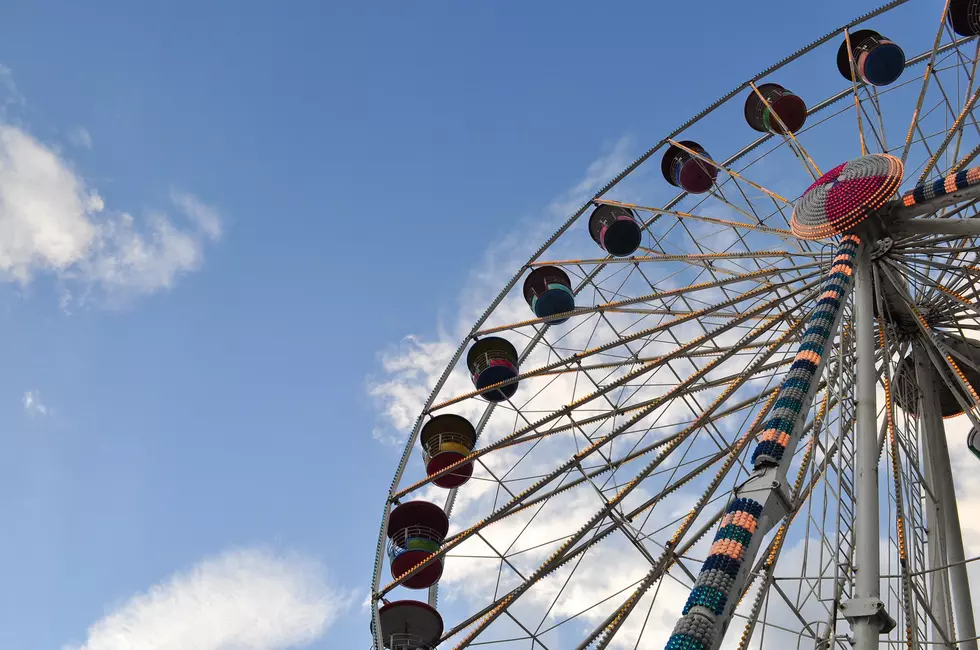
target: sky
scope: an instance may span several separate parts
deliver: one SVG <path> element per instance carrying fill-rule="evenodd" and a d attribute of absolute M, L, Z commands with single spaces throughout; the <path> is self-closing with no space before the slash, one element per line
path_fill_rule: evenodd
<path fill-rule="evenodd" d="M 0 360 L 0 585 L 0 648 L 7 650 L 207 650 L 369 647 L 366 599 L 382 506 L 399 454 L 377 396 L 393 354 L 416 341 L 432 341 L 513 274 L 493 262 L 515 240 L 537 235 L 651 144 L 736 83 L 858 13 L 852 2 L 827 0 L 817 15 L 793 4 L 761 16 L 739 3 L 711 2 L 696 11 L 685 3 L 386 3 L 248 2 L 90 3 L 9 1 L 0 24 Z"/>

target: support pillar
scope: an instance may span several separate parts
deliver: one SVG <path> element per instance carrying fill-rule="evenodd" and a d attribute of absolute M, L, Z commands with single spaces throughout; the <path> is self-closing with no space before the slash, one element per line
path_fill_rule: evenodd
<path fill-rule="evenodd" d="M 946 546 L 946 560 L 950 567 L 948 571 L 955 623 L 955 636 L 960 639 L 967 639 L 958 644 L 961 650 L 977 650 L 976 630 L 964 551 L 948 446 L 939 406 L 938 385 L 942 380 L 929 360 L 926 350 L 920 345 L 915 352 L 916 375 L 921 397 L 919 413 L 928 442 L 928 449 L 932 458 L 932 469 L 935 479 Z"/>
<path fill-rule="evenodd" d="M 858 251 L 855 267 L 855 318 L 857 357 L 857 386 L 855 443 L 855 550 L 856 576 L 854 598 L 843 604 L 844 614 L 851 622 L 855 650 L 878 650 L 880 634 L 883 628 L 881 615 L 884 611 L 880 596 L 878 448 L 877 443 L 876 396 L 877 374 L 875 370 L 874 300 L 871 268 L 870 249 L 865 243 Z"/>
<path fill-rule="evenodd" d="M 928 488 L 925 507 L 927 530 L 927 569 L 934 569 L 947 566 L 945 542 L 939 492 L 934 465 L 934 460 L 928 437 L 923 429 L 921 440 L 923 452 L 923 468 L 925 482 Z M 946 650 L 952 650 L 953 644 L 943 642 L 944 638 L 952 640 L 950 633 L 950 621 L 947 605 L 949 601 L 949 588 L 947 572 L 943 570 L 936 570 L 928 574 L 926 580 L 930 608 L 935 619 L 940 624 L 932 623 L 933 630 L 929 640 Z"/>

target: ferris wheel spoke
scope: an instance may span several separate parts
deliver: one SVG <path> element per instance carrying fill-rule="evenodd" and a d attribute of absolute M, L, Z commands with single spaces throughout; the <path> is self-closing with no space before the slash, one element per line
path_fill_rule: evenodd
<path fill-rule="evenodd" d="M 630 589 L 635 583 L 623 587 L 618 591 L 575 613 L 560 620 L 541 631 L 541 634 L 545 634 L 567 624 L 572 621 L 603 605 L 610 600 Z M 571 578 L 571 573 L 556 596 L 552 604 L 552 608 L 554 607 Z"/>
<path fill-rule="evenodd" d="M 947 109 L 949 116 L 954 118 L 954 125 L 948 129 L 950 133 L 954 134 L 956 138 L 953 160 L 955 161 L 961 141 L 967 126 L 972 126 L 977 135 L 980 135 L 980 126 L 973 117 L 973 110 L 970 106 L 970 102 L 973 97 L 973 93 L 968 92 L 964 102 L 964 111 L 958 114 L 954 108 L 947 92 L 938 75 L 937 74 L 936 79 L 937 86 L 943 98 L 943 103 Z"/>
<path fill-rule="evenodd" d="M 975 81 L 974 77 L 976 70 L 976 55 L 980 53 L 980 49 L 974 48 L 974 56 L 971 60 L 964 52 L 962 47 L 974 39 L 969 37 L 963 38 L 957 38 L 950 28 L 947 21 L 943 26 L 948 36 L 951 47 L 949 48 L 951 57 L 957 62 L 951 67 L 965 74 L 969 81 L 965 96 L 969 96 L 970 90 Z"/>
<path fill-rule="evenodd" d="M 778 194 L 746 178 L 738 172 L 715 161 L 705 155 L 686 146 L 672 139 L 668 139 L 669 143 L 705 164 L 724 172 L 734 179 L 740 180 L 760 191 L 788 206 L 792 206 L 792 202 Z"/>
<path fill-rule="evenodd" d="M 965 97 L 969 97 L 972 92 L 980 60 L 980 42 L 974 49 L 974 55 L 972 58 L 972 64 L 969 65 L 966 72 L 967 78 L 967 87 L 965 91 Z M 957 160 L 959 160 L 959 154 L 965 130 L 961 130 L 957 136 L 952 159 L 955 165 Z"/>
<path fill-rule="evenodd" d="M 952 126 L 938 148 L 931 154 L 917 180 L 916 184 L 921 185 L 935 166 L 939 157 L 946 149 L 963 125 L 964 120 L 970 115 L 980 95 L 980 88 L 977 88 L 969 98 L 961 111 L 957 116 Z"/>
<path fill-rule="evenodd" d="M 711 251 L 704 253 L 706 248 L 692 235 L 688 226 L 683 220 L 677 220 L 699 252 L 683 260 L 692 266 L 699 266 L 705 269 L 713 279 L 718 279 L 717 272 L 732 276 L 741 272 L 745 273 L 750 271 L 734 260 L 750 259 L 755 261 L 756 269 L 760 271 L 763 267 L 759 260 L 760 258 L 751 254 L 751 250 L 745 242 L 744 237 L 740 231 L 735 231 L 737 239 L 745 248 L 745 253 L 737 252 L 738 255 L 744 255 L 744 257 L 731 257 L 729 261 L 737 269 L 730 269 L 714 264 L 709 255 L 729 255 L 735 246 L 735 242 L 722 252 Z M 646 248 L 647 252 L 657 253 L 662 252 Z M 718 232 L 727 232 L 724 229 Z"/>
<path fill-rule="evenodd" d="M 721 404 L 739 389 L 740 383 L 732 382 L 723 394 L 717 398 L 710 409 L 703 413 L 708 416 L 719 404 Z M 663 496 L 659 496 L 647 501 L 628 516 L 631 520 L 640 514 L 655 505 Z M 792 330 L 787 332 L 771 347 L 766 355 L 762 357 L 761 362 L 766 359 L 779 348 L 781 344 L 794 334 L 796 330 Z M 700 418 L 694 421 L 686 431 L 698 430 Z M 727 448 L 728 453 L 735 451 L 734 443 L 730 443 Z M 766 412 L 771 405 L 771 402 L 764 407 L 763 411 Z M 802 325 L 802 321 L 799 321 L 794 327 Z M 742 422 L 742 429 L 746 423 Z M 757 363 L 761 360 L 757 359 Z"/>
<path fill-rule="evenodd" d="M 380 591 L 378 595 L 382 596 L 402 581 L 409 578 L 429 564 L 439 558 L 480 529 L 501 518 L 514 513 L 509 511 L 523 499 L 542 487 L 555 478 L 564 474 L 590 452 L 599 447 L 601 443 L 627 429 L 641 418 L 635 417 L 626 424 L 619 427 L 602 440 L 596 442 L 591 449 L 579 453 L 548 477 L 538 482 L 532 487 L 518 495 L 507 504 L 497 510 L 495 514 L 483 520 L 473 527 L 446 542 L 439 552 L 411 570 Z M 603 510 L 608 510 L 629 493 L 637 483 L 635 478 L 629 485 L 628 489 L 622 490 Z M 656 460 L 643 471 L 649 474 L 667 454 L 662 454 Z M 684 437 L 676 437 L 667 445 L 674 445 Z"/>
<path fill-rule="evenodd" d="M 877 146 L 877 151 L 883 153 L 888 151 L 887 143 L 884 131 L 884 122 L 880 112 L 880 108 L 871 93 L 867 91 L 867 86 L 863 87 L 868 100 L 859 103 L 860 110 L 864 118 Z M 872 121 L 872 117 L 867 108 L 870 104 L 877 119 Z M 878 132 L 881 128 L 881 133 Z M 877 127 L 875 123 L 877 120 Z"/>
<path fill-rule="evenodd" d="M 964 295 L 971 300 L 977 300 L 977 280 L 980 275 L 980 271 L 969 264 L 958 255 L 948 255 L 945 259 L 962 262 L 958 265 L 941 263 L 931 269 L 930 277 L 935 276 L 935 284 L 949 283 L 954 290 Z M 967 244 L 968 240 L 964 239 L 957 244 L 965 249 L 969 248 Z"/>
<path fill-rule="evenodd" d="M 942 13 L 932 49 L 929 54 L 929 58 L 922 79 L 922 84 L 909 129 L 906 138 L 904 148 L 900 157 L 903 164 L 906 163 L 908 156 L 915 128 L 918 122 L 919 114 L 922 108 L 933 72 L 935 66 L 936 58 L 940 48 L 950 0 L 946 0 Z"/>
<path fill-rule="evenodd" d="M 895 289 L 915 317 L 914 322 L 921 335 L 920 340 L 923 344 L 923 348 L 929 356 L 933 364 L 939 372 L 940 377 L 947 385 L 971 422 L 975 427 L 980 428 L 980 422 L 973 410 L 980 402 L 980 398 L 966 379 L 959 367 L 948 351 L 941 347 L 932 334 L 932 329 L 928 326 L 905 289 L 886 265 L 880 268 L 884 275 Z M 963 394 L 970 395 L 973 400 L 972 404 L 964 398 Z"/>
<path fill-rule="evenodd" d="M 728 307 L 744 300 L 754 298 L 763 293 L 794 284 L 794 280 L 769 287 L 761 287 L 741 294 L 705 309 L 692 311 L 690 315 L 678 317 L 667 322 L 621 337 L 611 342 L 576 353 L 570 357 L 518 375 L 512 379 L 506 380 L 481 389 L 463 394 L 431 407 L 427 413 L 431 413 L 484 392 L 544 374 L 573 363 L 578 363 L 583 359 L 640 339 L 646 338 L 658 332 L 669 331 L 671 327 L 710 314 L 712 310 Z M 819 279 L 794 289 L 787 295 L 778 296 L 774 299 L 753 308 L 716 329 L 712 336 L 717 336 L 761 314 L 768 308 L 778 306 L 790 298 L 811 289 L 819 283 Z M 655 362 L 651 362 L 590 397 L 584 401 L 598 396 L 655 367 Z M 674 352 L 658 357 L 658 365 L 702 344 L 711 337 L 698 338 Z M 573 405 L 583 404 L 583 400 L 577 400 Z M 813 273 L 803 278 L 813 277 L 819 273 Z M 555 417 L 563 413 L 564 409 L 556 413 Z"/>
<path fill-rule="evenodd" d="M 923 235 L 912 235 L 899 238 L 893 249 L 905 255 L 911 255 L 926 256 L 938 254 L 947 256 L 954 252 L 975 252 L 980 249 L 980 245 L 967 246 L 953 250 L 948 246 L 942 248 L 939 244 L 954 242 L 964 239 L 962 235 L 949 235 L 927 238 Z"/>
<path fill-rule="evenodd" d="M 950 169 L 950 173 L 955 173 L 965 168 L 969 163 L 973 162 L 980 153 L 980 145 L 977 145 L 964 156 L 954 163 Z"/>
<path fill-rule="evenodd" d="M 878 122 L 878 130 L 880 130 L 880 136 L 878 136 L 878 131 L 875 131 L 876 139 L 878 139 L 880 146 L 880 152 L 885 153 L 889 151 L 888 147 L 887 136 L 885 128 L 885 119 L 882 111 L 878 89 L 877 87 L 874 87 L 874 92 L 869 91 L 867 85 L 864 88 L 869 100 L 870 105 L 874 108 L 874 112 Z"/>
<path fill-rule="evenodd" d="M 945 136 L 948 132 L 948 128 L 944 127 L 941 129 L 932 131 L 928 135 L 918 130 L 920 137 L 913 139 L 912 144 L 922 144 L 924 148 L 927 148 L 930 155 L 932 154 L 932 150 L 928 148 L 928 143 L 933 141 L 941 136 Z M 894 154 L 900 147 L 894 147 L 886 151 L 886 153 Z M 921 169 L 926 162 L 924 161 L 919 163 L 917 169 Z M 971 125 L 976 122 L 976 120 L 972 119 L 968 121 Z"/>
<path fill-rule="evenodd" d="M 852 83 L 852 93 L 857 121 L 857 126 L 859 135 L 861 155 L 863 156 L 868 154 L 865 138 L 863 124 L 861 116 L 862 112 L 860 96 L 858 90 L 858 78 L 855 66 L 855 59 L 849 29 L 845 29 L 844 32 L 847 56 L 850 67 L 850 75 Z"/>
<path fill-rule="evenodd" d="M 632 298 L 599 304 L 591 307 L 583 307 L 553 316 L 537 318 L 485 328 L 474 332 L 471 337 L 478 337 L 535 325 L 544 324 L 557 317 L 566 317 L 571 318 L 584 315 L 589 315 L 612 309 L 643 303 L 650 303 L 681 295 L 734 284 L 746 281 L 754 281 L 784 273 L 794 273 L 804 271 L 811 271 L 796 278 L 776 285 L 769 283 L 763 284 L 760 288 L 752 290 L 743 295 L 754 295 L 756 291 L 773 291 L 778 287 L 787 286 L 813 277 L 819 273 L 811 270 L 821 267 L 821 262 L 811 262 L 787 267 L 769 267 L 747 273 L 706 282 L 702 282 L 667 290 L 662 290 Z"/>
<path fill-rule="evenodd" d="M 703 368 L 699 370 L 664 394 L 639 405 L 630 406 L 629 411 L 637 411 L 625 425 L 621 425 L 609 434 L 592 444 L 590 448 L 581 452 L 550 475 L 548 479 L 544 479 L 520 496 L 524 498 L 560 475 L 590 453 L 613 439 L 647 414 L 658 408 L 695 384 L 716 365 L 724 360 L 733 356 L 739 347 L 734 345 L 730 350 L 713 359 Z M 534 424 L 524 427 L 501 440 L 471 454 L 459 462 L 471 461 L 499 448 L 535 439 L 524 435 L 560 415 L 566 415 L 571 408 L 567 407 L 561 411 L 552 414 Z M 765 323 L 745 337 L 744 341 L 749 342 L 786 318 L 794 310 L 791 308 L 785 313 Z M 406 494 L 452 471 L 453 465 L 405 489 L 393 498 L 400 499 Z M 800 326 L 798 321 L 788 329 L 780 338 L 777 345 L 772 346 L 774 350 Z M 570 429 L 572 424 L 551 428 L 542 435 L 549 435 Z M 674 351 L 670 356 L 679 356 L 682 351 Z M 595 418 L 609 417 L 605 413 Z M 581 420 L 578 425 L 585 424 Z"/>
<path fill-rule="evenodd" d="M 674 439 L 661 454 L 645 467 L 638 475 L 603 506 L 587 523 L 582 530 L 565 543 L 556 553 L 532 575 L 533 580 L 553 570 L 552 564 L 562 555 L 563 551 L 578 541 L 591 529 L 608 516 L 608 514 L 622 502 L 642 480 L 658 467 L 674 448 L 684 441 L 691 433 L 687 433 Z M 455 648 L 465 648 L 477 634 L 499 616 L 501 609 L 492 609 L 468 635 Z M 512 591 L 502 602 L 509 602 L 517 598 L 529 588 L 532 580 L 528 580 Z M 617 428 L 602 440 L 607 440 L 612 436 L 626 429 L 641 418 L 641 415 L 632 417 L 629 422 Z M 711 363 L 684 382 L 686 383 L 693 381 L 711 367 Z M 731 455 L 724 466 L 730 468 L 734 463 L 737 455 Z M 716 485 L 720 484 L 723 474 L 727 474 L 727 470 L 715 480 Z M 593 447 L 597 449 L 602 441 L 597 441 Z M 750 334 L 746 339 L 754 338 L 758 334 Z M 748 443 L 748 436 L 743 439 Z M 564 467 L 571 467 L 567 462 Z"/>
<path fill-rule="evenodd" d="M 787 126 L 778 112 L 774 110 L 768 100 L 759 90 L 755 83 L 750 80 L 749 85 L 755 95 L 763 104 L 769 114 L 775 117 L 784 141 L 798 159 L 802 163 L 813 180 L 824 174 L 799 142 L 791 130 Z"/>
<path fill-rule="evenodd" d="M 669 434 L 663 438 L 652 443 L 642 446 L 644 438 L 638 440 L 628 454 L 604 467 L 601 471 L 606 471 L 610 469 L 615 469 L 624 463 L 628 462 L 668 445 L 683 434 L 684 430 Z M 708 417 L 706 422 L 718 423 L 725 418 L 740 411 L 754 406 L 771 395 L 775 389 L 766 389 Z M 653 400 L 642 402 L 635 406 L 631 406 L 629 410 L 634 410 L 649 405 Z M 696 420 L 679 423 L 689 425 Z M 655 427 L 650 427 L 644 433 L 652 431 Z"/>
<path fill-rule="evenodd" d="M 610 462 L 601 464 L 597 467 L 588 469 L 589 478 L 594 478 L 615 470 L 630 462 L 669 444 L 679 436 L 679 432 L 642 447 L 635 447 L 626 455 Z M 549 492 L 522 501 L 519 509 L 526 509 L 550 498 L 584 483 L 586 479 L 581 477 L 560 485 Z M 711 420 L 718 421 L 735 412 L 755 405 L 760 401 L 769 397 L 776 389 L 771 389 L 713 416 Z M 663 470 L 652 472 L 651 476 L 672 471 L 674 467 L 670 467 Z M 635 511 L 626 516 L 632 522 L 640 513 Z M 685 464 L 694 464 L 703 459 L 695 459 Z M 515 509 L 509 512 L 508 516 L 519 511 Z M 712 458 L 718 455 L 713 453 Z"/>
<path fill-rule="evenodd" d="M 639 250 L 643 250 L 647 255 L 613 258 L 569 259 L 533 262 L 527 266 L 532 268 L 540 266 L 561 266 L 599 264 L 619 264 L 680 262 L 730 260 L 759 259 L 777 258 L 782 259 L 790 259 L 801 256 L 806 257 L 817 257 L 817 253 L 802 253 L 793 251 L 777 250 L 763 250 L 756 252 L 747 251 L 741 252 L 737 251 L 720 253 L 670 254 L 654 250 L 640 245 Z"/>
<path fill-rule="evenodd" d="M 958 367 L 977 372 L 980 371 L 980 361 L 977 360 L 959 350 L 950 347 L 946 352 L 947 356 L 951 357 Z M 968 339 L 964 339 L 952 334 L 947 337 L 952 340 L 958 340 L 969 343 Z"/>
<path fill-rule="evenodd" d="M 622 608 L 608 617 L 603 625 L 597 627 L 591 636 L 582 644 L 578 647 L 584 647 L 592 643 L 604 631 L 608 631 L 608 627 L 616 621 L 622 622 L 626 620 Z M 713 527 L 724 511 L 723 511 L 708 521 L 687 545 L 687 549 L 695 542 L 706 534 Z M 756 430 L 767 412 L 772 403 L 771 401 L 757 416 L 750 430 Z M 627 604 L 636 601 L 640 594 L 640 590 L 644 584 L 640 585 L 627 601 Z M 697 508 L 689 514 L 685 524 L 692 524 L 700 509 Z M 658 581 L 664 574 L 665 570 L 661 570 L 663 567 L 656 567 L 652 573 L 657 573 L 655 580 Z M 673 555 L 675 560 L 686 551 L 680 548 Z M 677 540 L 684 534 L 679 530 L 675 535 L 673 539 Z M 762 557 L 768 557 L 773 545 L 771 545 L 769 550 Z M 715 488 L 720 481 L 721 476 L 716 477 Z M 702 503 L 705 498 L 711 492 L 706 492 L 702 499 Z M 611 638 L 611 633 L 605 637 L 607 640 Z M 669 560 L 666 569 L 670 566 Z M 647 578 L 652 577 L 648 574 Z M 757 567 L 757 573 L 760 567 Z M 778 541 L 778 537 L 774 542 Z M 601 642 L 599 647 L 602 647 Z M 808 494 L 809 490 L 805 492 Z M 762 561 L 760 558 L 760 565 Z M 812 421 L 810 424 L 813 425 Z"/>
<path fill-rule="evenodd" d="M 795 241 L 796 237 L 791 231 L 763 225 L 696 215 L 691 213 L 639 205 L 604 199 L 600 199 L 595 202 L 601 205 L 609 205 L 675 217 L 680 220 L 690 220 L 729 227 L 755 231 L 780 237 L 782 239 Z M 744 212 L 735 206 L 736 211 Z M 726 205 L 732 206 L 726 200 Z"/>
<path fill-rule="evenodd" d="M 922 263 L 920 259 L 915 262 L 904 256 L 894 256 L 888 263 L 916 270 L 914 272 L 910 270 L 908 274 L 914 286 L 916 299 L 926 304 L 944 304 L 951 309 L 955 305 L 959 311 L 966 307 L 961 304 L 963 299 L 973 302 L 977 299 L 977 281 L 979 274 L 965 266 Z"/>
<path fill-rule="evenodd" d="M 590 644 L 602 635 L 607 644 L 615 632 L 615 626 L 620 625 L 625 621 L 632 606 L 642 595 L 644 588 L 648 588 L 664 574 L 660 567 L 655 567 L 647 577 L 652 579 L 649 583 L 645 579 L 627 600 L 622 607 L 609 616 L 603 624 L 595 628 L 594 632 L 578 647 L 583 648 Z M 741 451 L 750 440 L 761 428 L 761 424 L 774 400 L 770 400 L 766 407 L 757 415 L 755 421 L 742 439 Z M 712 494 L 721 482 L 725 471 L 724 467 L 700 500 L 703 501 Z M 819 422 L 815 420 L 808 423 L 802 435 L 806 434 L 813 426 L 818 426 Z M 804 500 L 799 503 L 801 506 L 812 490 L 812 484 L 802 492 Z M 688 523 L 692 523 L 698 512 L 697 508 L 690 513 Z M 772 544 L 769 549 L 761 557 L 769 557 L 772 550 Z M 825 466 L 830 460 L 832 453 L 825 457 Z M 799 478 L 797 482 L 796 492 L 800 493 Z M 605 647 L 601 640 L 597 647 Z M 756 574 L 762 566 L 757 566 Z M 715 521 L 709 522 L 713 527 Z M 747 592 L 748 585 L 744 588 Z M 764 561 L 760 558 L 759 563 Z M 679 537 L 676 533 L 675 539 Z M 774 542 L 779 540 L 778 536 Z M 773 393 L 773 398 L 777 395 Z"/>
<path fill-rule="evenodd" d="M 495 446 L 495 450 L 528 442 L 568 431 L 580 426 L 588 425 L 602 422 L 615 417 L 628 414 L 652 405 L 660 405 L 664 403 L 663 398 L 657 397 L 601 412 L 597 415 L 574 421 L 570 424 L 556 426 L 546 430 L 524 435 L 519 438 L 507 440 L 505 444 Z M 674 397 L 679 397 L 729 383 L 738 377 L 730 377 L 724 381 L 717 380 L 704 384 L 684 387 L 674 393 Z M 787 362 L 782 361 L 762 366 L 760 371 L 784 366 Z M 645 449 L 644 453 L 664 444 L 666 439 L 660 441 L 653 446 Z M 477 455 L 480 450 L 472 452 Z M 766 391 L 760 394 L 766 394 L 771 391 Z M 757 374 L 755 378 L 760 378 Z"/>
<path fill-rule="evenodd" d="M 719 461 L 729 455 L 742 452 L 749 442 L 756 439 L 761 430 L 757 426 L 749 437 L 734 441 L 714 455 L 711 463 L 700 466 L 693 471 L 681 482 L 670 485 L 656 495 L 639 505 L 627 515 L 627 519 L 633 521 L 642 514 L 646 513 L 649 515 L 651 508 L 669 494 L 680 488 L 692 478 L 706 470 Z M 756 418 L 765 417 L 771 408 L 774 400 L 765 404 L 760 412 L 756 414 Z M 814 423 L 810 422 L 804 429 L 804 434 L 810 430 Z M 766 391 L 765 396 L 770 397 L 776 389 Z M 831 402 L 831 407 L 836 406 L 836 399 Z M 742 422 L 743 429 L 746 423 Z M 756 398 L 755 402 L 760 401 Z"/>
<path fill-rule="evenodd" d="M 763 227 L 773 230 L 772 234 L 779 236 L 784 240 L 799 245 L 799 239 L 792 232 L 785 229 L 777 229 L 771 226 L 763 226 L 766 220 L 760 217 L 754 205 L 739 185 L 736 177 L 730 179 L 732 185 L 747 204 L 748 210 L 728 199 L 724 190 L 725 183 L 716 185 L 713 190 L 708 192 L 707 196 L 718 201 L 726 207 L 740 214 L 749 219 L 753 219 L 760 225 L 755 228 Z M 698 244 L 698 239 L 691 235 L 692 243 Z M 772 216 L 779 213 L 778 209 Z M 784 222 L 788 222 L 784 217 Z"/>
<path fill-rule="evenodd" d="M 908 542 L 909 534 L 903 496 L 903 468 L 901 459 L 900 442 L 896 433 L 894 401 L 892 395 L 892 386 L 891 355 L 886 355 L 881 365 L 883 373 L 882 380 L 885 403 L 885 425 L 887 429 L 894 492 L 893 496 L 896 515 L 895 524 L 899 550 L 901 577 L 901 597 L 906 618 L 906 631 L 911 638 L 915 633 L 916 622 L 911 600 L 917 593 L 911 576 L 908 562 L 909 554 Z M 885 327 L 878 327 L 878 344 L 883 353 L 889 350 L 889 337 Z M 886 314 L 886 306 L 882 296 L 882 291 L 878 291 L 875 295 L 878 313 Z M 882 287 L 879 270 L 873 267 L 874 282 Z M 910 451 L 905 449 L 906 455 Z"/>
<path fill-rule="evenodd" d="M 912 277 L 921 280 L 924 286 L 934 287 L 936 293 L 927 293 L 922 296 L 922 301 L 933 308 L 939 307 L 938 301 L 944 296 L 948 298 L 944 302 L 948 303 L 950 299 L 954 300 L 961 308 L 971 312 L 976 316 L 980 316 L 980 310 L 975 303 L 957 292 L 939 283 L 938 279 L 932 278 L 918 271 L 910 264 L 898 264 L 890 259 L 887 263 L 907 277 Z"/>
<path fill-rule="evenodd" d="M 685 400 L 691 399 L 694 403 L 691 409 L 692 414 L 696 415 L 705 413 L 703 408 L 697 403 L 693 394 L 680 396 Z M 717 430 L 713 424 L 708 424 L 708 428 L 713 431 L 713 435 L 721 439 L 725 439 Z M 678 381 L 681 381 L 681 377 L 670 363 L 668 367 Z M 697 388 L 704 388 L 707 383 L 710 383 L 706 377 L 702 379 L 703 383 L 697 386 Z M 680 341 L 670 332 L 674 343 L 679 346 L 681 345 Z M 707 328 L 701 323 L 702 329 L 708 334 Z M 697 366 L 692 363 L 692 367 L 696 370 Z M 711 341 L 716 346 L 717 348 L 717 341 Z M 741 349 L 745 349 L 743 346 Z"/>
<path fill-rule="evenodd" d="M 809 249 L 804 247 L 803 241 L 790 231 L 783 229 L 775 229 L 771 226 L 763 226 L 768 219 L 776 214 L 780 215 L 784 223 L 790 224 L 776 199 L 769 197 L 776 209 L 766 218 L 762 217 L 751 200 L 738 183 L 736 177 L 731 177 L 732 183 L 748 207 L 751 213 L 743 209 L 727 199 L 722 188 L 724 184 L 717 185 L 714 191 L 709 192 L 709 196 L 721 202 L 726 206 L 750 219 L 754 219 L 761 227 L 781 231 L 771 233 L 793 244 L 799 253 Z M 740 232 L 744 229 L 736 229 L 735 234 L 738 240 L 747 250 L 751 250 L 744 238 L 745 233 Z M 688 232 L 693 244 L 700 249 L 701 247 L 697 237 Z"/>

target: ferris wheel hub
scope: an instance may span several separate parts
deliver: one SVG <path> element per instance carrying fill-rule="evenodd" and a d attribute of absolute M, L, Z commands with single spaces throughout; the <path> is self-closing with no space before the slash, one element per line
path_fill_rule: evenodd
<path fill-rule="evenodd" d="M 872 260 L 875 261 L 889 253 L 893 246 L 894 242 L 892 238 L 887 236 L 879 238 L 875 243 L 875 246 L 870 255 Z"/>
<path fill-rule="evenodd" d="M 794 208 L 791 221 L 791 227 L 795 235 L 804 239 L 820 239 L 851 232 L 890 199 L 899 188 L 903 177 L 903 163 L 897 158 L 887 154 L 872 154 L 849 161 L 833 168 L 812 184 L 801 197 Z"/>

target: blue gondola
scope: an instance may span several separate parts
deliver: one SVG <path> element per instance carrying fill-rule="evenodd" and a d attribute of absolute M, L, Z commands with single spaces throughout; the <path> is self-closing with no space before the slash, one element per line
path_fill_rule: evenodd
<path fill-rule="evenodd" d="M 499 388 L 485 391 L 482 390 L 497 383 L 518 377 L 519 372 L 517 350 L 511 343 L 501 337 L 487 337 L 477 340 L 467 353 L 467 365 L 476 389 L 482 391 L 481 396 L 492 402 L 500 402 L 510 398 L 516 393 L 519 382 L 514 382 Z"/>
<path fill-rule="evenodd" d="M 638 248 L 641 242 L 641 229 L 633 211 L 627 208 L 618 206 L 602 204 L 596 207 L 590 216 L 589 223 L 589 231 L 594 241 L 609 254 L 618 257 L 624 257 L 632 255 Z"/>
<path fill-rule="evenodd" d="M 561 268 L 553 266 L 542 266 L 534 269 L 525 280 L 523 287 L 523 296 L 537 318 L 550 319 L 546 321 L 553 325 L 566 322 L 569 317 L 549 318 L 575 309 L 575 302 L 570 280 L 568 276 Z"/>
<path fill-rule="evenodd" d="M 905 69 L 906 58 L 902 48 L 874 30 L 865 29 L 857 31 L 850 35 L 851 50 L 853 55 L 854 69 L 859 80 L 874 86 L 886 86 L 897 80 Z M 849 81 L 853 80 L 851 72 L 851 64 L 848 58 L 847 43 L 846 38 L 840 45 L 837 56 L 837 67 L 842 76 Z"/>

